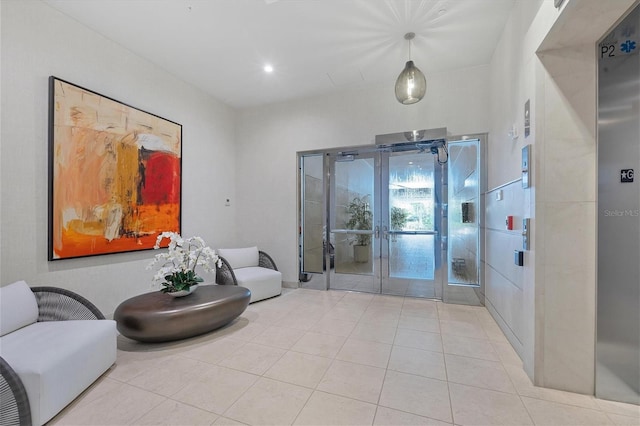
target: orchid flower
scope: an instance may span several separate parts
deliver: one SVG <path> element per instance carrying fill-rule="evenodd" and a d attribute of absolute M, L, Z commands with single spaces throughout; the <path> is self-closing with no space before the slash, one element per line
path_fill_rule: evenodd
<path fill-rule="evenodd" d="M 221 267 L 221 260 L 214 250 L 207 246 L 203 239 L 197 236 L 185 239 L 175 232 L 162 232 L 157 238 L 154 249 L 159 249 L 163 239 L 169 239 L 168 251 L 155 255 L 153 260 L 148 265 L 146 269 L 151 269 L 159 264 L 159 268 L 153 278 L 153 282 L 162 282 L 162 292 L 173 292 L 183 290 L 187 290 L 192 286 L 204 280 L 195 273 L 196 267 L 201 266 L 208 272 L 215 272 L 216 266 Z"/>

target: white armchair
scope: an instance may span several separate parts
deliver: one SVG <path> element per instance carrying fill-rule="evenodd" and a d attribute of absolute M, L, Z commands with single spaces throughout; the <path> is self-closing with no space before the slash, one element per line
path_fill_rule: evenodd
<path fill-rule="evenodd" d="M 236 285 L 248 288 L 251 292 L 251 303 L 272 297 L 280 295 L 282 290 L 282 276 L 272 258 L 264 252 L 258 250 L 256 246 L 247 248 L 229 249 L 218 249 L 217 252 L 221 259 L 222 263 L 222 267 L 218 268 L 216 272 L 216 283 L 222 285 Z"/>
<path fill-rule="evenodd" d="M 0 424 L 5 425 L 43 425 L 73 400 L 112 365 L 116 359 L 116 342 L 117 334 L 115 320 L 105 320 L 103 314 L 88 300 L 68 290 L 51 287 L 29 287 L 23 280 L 0 288 Z"/>

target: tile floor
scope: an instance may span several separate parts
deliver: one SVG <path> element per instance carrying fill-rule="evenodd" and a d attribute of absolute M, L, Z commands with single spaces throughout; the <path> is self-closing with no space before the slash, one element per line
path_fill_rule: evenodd
<path fill-rule="evenodd" d="M 600 400 L 588 396 L 534 387 L 522 369 L 521 362 L 485 308 L 445 304 L 428 300 L 345 292 L 298 289 L 287 291 L 280 297 L 253 304 L 231 325 L 210 334 L 179 342 L 153 345 L 136 343 L 120 337 L 117 363 L 74 402 L 49 423 L 59 425 L 137 424 L 210 425 L 264 424 L 279 425 L 499 425 L 640 425 L 640 407 Z"/>
<path fill-rule="evenodd" d="M 389 278 L 383 285 L 383 293 L 389 295 L 428 298 L 441 298 L 441 292 L 435 286 L 433 281 L 428 281 L 415 279 L 393 278 Z M 363 275 L 344 273 L 336 273 L 332 268 L 330 277 L 331 281 L 331 289 L 371 293 L 380 293 L 380 283 L 375 281 L 373 275 Z M 308 274 L 308 281 L 301 283 L 301 287 L 307 289 L 324 290 L 326 287 L 326 276 L 322 274 Z M 470 304 L 478 304 L 477 298 Z"/>

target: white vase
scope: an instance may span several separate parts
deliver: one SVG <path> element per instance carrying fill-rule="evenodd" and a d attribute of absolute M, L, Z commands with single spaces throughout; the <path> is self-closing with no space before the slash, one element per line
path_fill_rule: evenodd
<path fill-rule="evenodd" d="M 369 261 L 369 253 L 370 251 L 369 246 L 358 245 L 354 245 L 353 247 L 354 255 L 354 261 L 357 263 L 368 263 Z"/>
<path fill-rule="evenodd" d="M 165 293 L 173 297 L 182 297 L 186 296 L 190 294 L 196 290 L 198 286 L 198 283 L 194 285 L 190 286 L 188 290 L 182 290 L 175 292 L 174 292 Z"/>

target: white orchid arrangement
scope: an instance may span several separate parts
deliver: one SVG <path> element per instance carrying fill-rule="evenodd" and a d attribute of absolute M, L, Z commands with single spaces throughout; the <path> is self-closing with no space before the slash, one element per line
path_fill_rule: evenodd
<path fill-rule="evenodd" d="M 159 249 L 162 241 L 166 238 L 170 240 L 167 253 L 158 253 L 146 268 L 151 269 L 158 264 L 162 266 L 154 276 L 153 282 L 161 282 L 163 287 L 161 291 L 165 293 L 171 293 L 183 290 L 189 290 L 190 287 L 204 280 L 195 273 L 196 267 L 201 266 L 208 272 L 215 272 L 216 266 L 220 267 L 222 263 L 218 255 L 211 248 L 207 246 L 202 238 L 196 236 L 184 239 L 176 232 L 163 232 L 158 236 L 154 249 Z"/>

